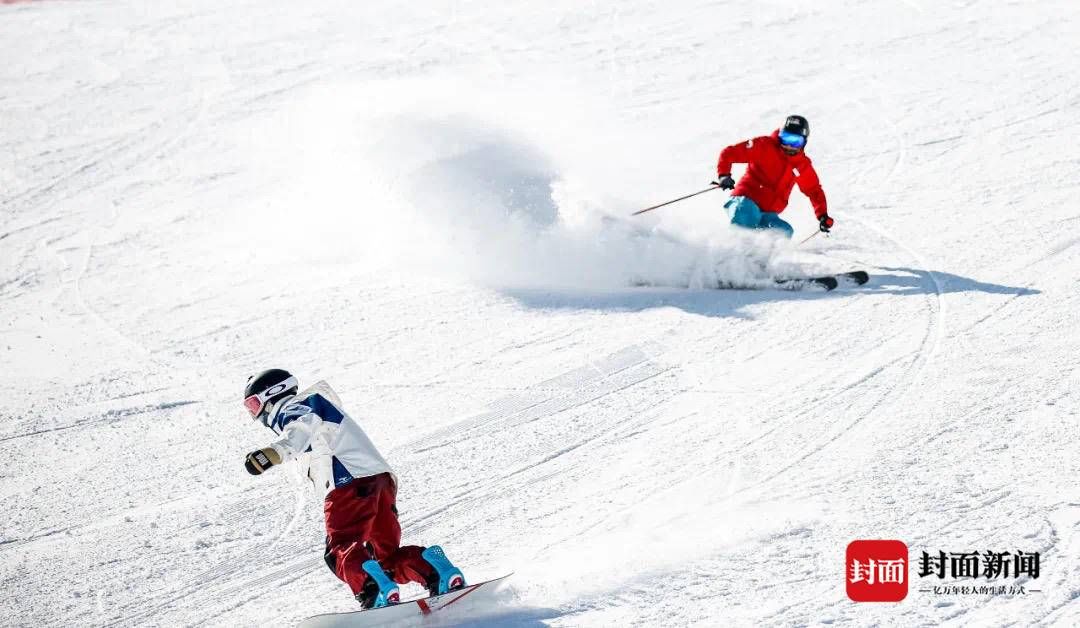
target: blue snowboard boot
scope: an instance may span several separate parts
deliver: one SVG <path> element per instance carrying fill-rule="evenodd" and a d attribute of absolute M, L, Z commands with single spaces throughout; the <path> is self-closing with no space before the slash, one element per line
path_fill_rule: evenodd
<path fill-rule="evenodd" d="M 440 595 L 465 587 L 466 583 L 461 571 L 448 560 L 440 546 L 436 545 L 426 548 L 421 554 L 422 558 L 434 568 L 435 572 L 426 585 L 431 596 Z"/>
<path fill-rule="evenodd" d="M 388 576 L 376 560 L 367 560 L 360 567 L 367 573 L 369 577 L 365 583 L 363 590 L 357 597 L 364 609 L 377 608 L 399 603 L 400 599 L 398 586 Z"/>

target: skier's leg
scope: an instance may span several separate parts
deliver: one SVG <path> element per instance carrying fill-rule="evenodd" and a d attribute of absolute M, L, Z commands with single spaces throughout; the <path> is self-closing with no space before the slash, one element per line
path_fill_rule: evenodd
<path fill-rule="evenodd" d="M 359 478 L 348 484 L 334 489 L 325 497 L 324 510 L 327 534 L 325 559 L 337 577 L 346 583 L 354 595 L 360 594 L 368 577 L 361 565 L 371 558 L 364 544 L 369 538 L 377 515 L 377 500 L 373 490 L 373 478 Z"/>
<path fill-rule="evenodd" d="M 747 197 L 741 196 L 732 196 L 724 205 L 731 219 L 731 224 L 752 229 L 759 228 L 762 216 L 762 211 L 754 201 Z"/>
<path fill-rule="evenodd" d="M 783 233 L 789 239 L 793 238 L 794 231 L 792 226 L 780 217 L 778 213 L 763 212 L 760 219 L 760 225 L 762 228 L 773 229 Z"/>

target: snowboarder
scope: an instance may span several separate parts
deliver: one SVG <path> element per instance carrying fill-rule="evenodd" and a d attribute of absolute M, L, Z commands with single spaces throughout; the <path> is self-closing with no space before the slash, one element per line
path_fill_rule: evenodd
<path fill-rule="evenodd" d="M 336 576 L 347 584 L 364 609 L 400 602 L 398 585 L 416 581 L 426 587 L 431 595 L 440 595 L 466 586 L 461 571 L 452 565 L 439 546 L 400 546 L 401 531 L 395 505 L 397 482 L 392 470 L 359 425 L 343 410 L 341 402 L 329 385 L 322 381 L 299 393 L 298 380 L 283 369 L 270 369 L 249 378 L 244 390 L 244 405 L 253 419 L 270 428 L 279 436 L 271 445 L 246 455 L 245 467 L 252 475 L 259 475 L 271 467 L 294 459 L 305 467 L 306 475 L 324 496 L 323 508 L 326 528 L 326 563 Z"/>
<path fill-rule="evenodd" d="M 779 214 L 785 209 L 793 186 L 797 183 L 800 189 L 810 200 L 822 232 L 828 232 L 835 222 L 827 213 L 826 198 L 810 159 L 804 152 L 809 133 L 809 124 L 803 116 L 790 115 L 780 129 L 775 130 L 771 135 L 758 137 L 726 147 L 721 151 L 717 166 L 718 179 L 716 183 L 721 189 L 734 191 L 724 206 L 728 211 L 733 225 L 753 229 L 775 229 L 791 239 L 794 231 L 789 223 L 780 218 Z M 736 185 L 731 173 L 733 163 L 748 163 L 747 170 Z"/>

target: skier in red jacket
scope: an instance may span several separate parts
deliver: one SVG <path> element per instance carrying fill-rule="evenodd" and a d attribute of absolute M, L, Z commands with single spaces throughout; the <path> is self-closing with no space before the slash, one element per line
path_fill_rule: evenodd
<path fill-rule="evenodd" d="M 718 178 L 717 183 L 723 190 L 734 190 L 724 207 L 728 210 L 732 224 L 751 229 L 775 229 L 784 233 L 790 239 L 794 231 L 790 224 L 778 217 L 787 205 L 792 187 L 797 183 L 801 191 L 810 199 L 821 231 L 828 232 L 835 222 L 827 213 L 826 198 L 810 159 L 803 153 L 810 130 L 807 120 L 803 116 L 793 115 L 787 118 L 783 127 L 766 136 L 757 137 L 725 148 L 720 153 L 717 168 Z M 733 163 L 748 163 L 747 171 L 736 184 L 730 174 Z"/>

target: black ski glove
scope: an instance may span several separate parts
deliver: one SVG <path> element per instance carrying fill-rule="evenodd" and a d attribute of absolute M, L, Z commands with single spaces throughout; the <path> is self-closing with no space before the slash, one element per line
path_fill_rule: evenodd
<path fill-rule="evenodd" d="M 721 189 L 726 190 L 731 190 L 735 187 L 735 182 L 732 177 L 728 174 L 722 174 L 724 175 L 719 175 L 718 180 L 716 183 Z"/>
<path fill-rule="evenodd" d="M 834 224 L 834 220 L 826 214 L 819 217 L 819 230 L 825 233 L 829 233 L 831 228 Z"/>
<path fill-rule="evenodd" d="M 266 448 L 247 454 L 245 461 L 245 467 L 250 474 L 255 475 L 259 475 L 272 466 L 281 462 L 279 454 L 272 448 Z"/>

